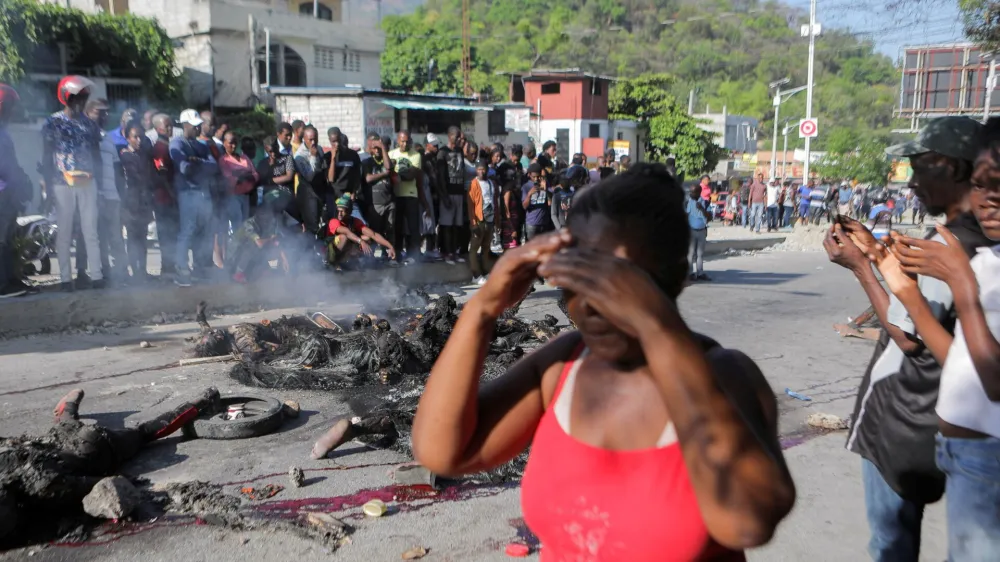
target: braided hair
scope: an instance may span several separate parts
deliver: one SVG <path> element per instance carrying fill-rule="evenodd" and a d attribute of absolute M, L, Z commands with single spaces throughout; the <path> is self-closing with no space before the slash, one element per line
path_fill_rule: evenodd
<path fill-rule="evenodd" d="M 613 234 L 633 249 L 637 249 L 644 263 L 652 264 L 652 269 L 647 271 L 660 288 L 671 298 L 676 298 L 680 293 L 685 278 L 690 237 L 690 231 L 685 205 L 685 192 L 663 164 L 639 163 L 622 173 L 605 179 L 596 187 L 579 191 L 567 216 L 567 224 L 572 231 L 574 225 L 598 215 L 603 217 L 616 226 Z"/>

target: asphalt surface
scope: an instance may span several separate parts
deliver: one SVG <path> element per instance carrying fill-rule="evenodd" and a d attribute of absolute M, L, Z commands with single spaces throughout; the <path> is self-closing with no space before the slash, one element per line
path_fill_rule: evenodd
<path fill-rule="evenodd" d="M 302 417 L 286 423 L 280 432 L 258 439 L 224 442 L 170 437 L 148 448 L 122 472 L 147 478 L 156 485 L 193 480 L 226 483 L 225 491 L 236 494 L 241 486 L 286 485 L 282 493 L 263 503 L 295 515 L 307 511 L 330 511 L 355 528 L 348 541 L 333 554 L 318 543 L 284 531 L 239 531 L 185 520 L 105 526 L 91 544 L 70 546 L 45 545 L 0 554 L 0 560 L 103 561 L 177 561 L 271 559 L 375 561 L 398 560 L 406 549 L 419 544 L 431 550 L 425 560 L 504 560 L 503 547 L 523 532 L 517 487 L 450 488 L 435 499 L 400 497 L 382 519 L 365 519 L 359 505 L 372 496 L 392 498 L 391 467 L 410 459 L 351 443 L 327 459 L 312 461 L 308 456 L 313 441 L 338 418 L 350 414 L 350 392 L 261 392 L 300 402 Z M 863 311 L 867 302 L 849 274 L 827 262 L 823 253 L 772 253 L 710 261 L 705 268 L 714 281 L 689 287 L 680 298 L 682 312 L 693 329 L 746 352 L 757 361 L 778 397 L 785 454 L 798 487 L 798 503 L 771 543 L 748 554 L 752 561 L 854 561 L 866 559 L 867 532 L 858 458 L 844 450 L 845 431 L 821 435 L 807 429 L 804 422 L 811 412 L 849 415 L 859 380 L 872 351 L 871 341 L 839 338 L 831 326 Z M 0 341 L 0 426 L 3 434 L 42 434 L 51 422 L 51 408 L 72 387 L 87 390 L 82 417 L 117 428 L 212 384 L 225 392 L 251 391 L 228 379 L 224 363 L 176 368 L 198 330 L 193 323 L 133 327 L 92 334 L 50 334 Z M 942 503 L 927 510 L 921 560 L 940 561 L 946 557 Z M 542 289 L 527 300 L 521 312 L 530 318 L 549 313 L 563 319 L 555 303 L 556 291 Z M 275 310 L 212 319 L 213 325 L 275 317 L 300 310 Z M 284 475 L 292 465 L 306 470 L 307 487 L 292 490 Z M 352 314 L 358 307 L 345 303 L 318 307 L 332 316 Z M 813 398 L 809 403 L 785 394 L 786 387 Z M 637 507 L 656 510 L 636 497 Z"/>

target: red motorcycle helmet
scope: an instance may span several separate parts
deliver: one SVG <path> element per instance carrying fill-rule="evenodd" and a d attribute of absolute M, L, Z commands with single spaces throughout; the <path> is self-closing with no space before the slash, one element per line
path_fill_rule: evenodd
<path fill-rule="evenodd" d="M 85 91 L 89 94 L 94 85 L 92 81 L 84 77 L 77 75 L 67 75 L 59 83 L 57 87 L 57 97 L 61 104 L 68 105 L 70 96 L 79 95 Z"/>
<path fill-rule="evenodd" d="M 0 115 L 2 115 L 6 108 L 10 108 L 21 102 L 18 93 L 10 86 L 0 82 Z"/>

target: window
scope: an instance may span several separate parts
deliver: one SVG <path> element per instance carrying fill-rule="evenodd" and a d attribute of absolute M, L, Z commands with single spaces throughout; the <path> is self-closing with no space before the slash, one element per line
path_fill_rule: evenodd
<path fill-rule="evenodd" d="M 317 18 L 329 21 L 333 21 L 333 10 L 322 2 L 321 2 L 316 5 L 317 10 L 315 11 Z M 299 14 L 306 15 L 312 16 L 314 13 L 314 4 L 310 1 L 299 4 Z"/>
<path fill-rule="evenodd" d="M 94 5 L 99 9 L 106 13 L 113 15 L 123 15 L 129 13 L 129 4 L 128 0 L 95 0 Z"/>
<path fill-rule="evenodd" d="M 592 80 L 592 95 L 597 96 L 602 96 L 602 85 L 600 81 L 595 79 L 596 80 Z"/>
<path fill-rule="evenodd" d="M 623 132 L 617 132 L 616 135 L 616 140 L 624 140 Z"/>
<path fill-rule="evenodd" d="M 488 112 L 488 136 L 507 135 L 506 122 L 506 111 L 502 110 L 493 110 Z"/>
<path fill-rule="evenodd" d="M 561 89 L 560 87 L 560 83 L 549 83 L 541 85 L 541 92 L 543 95 L 552 94 L 559 94 Z"/>
<path fill-rule="evenodd" d="M 917 53 L 907 53 L 905 59 L 905 69 L 909 70 L 917 68 L 917 63 L 918 57 Z"/>
<path fill-rule="evenodd" d="M 339 70 L 347 72 L 361 72 L 361 53 L 321 46 L 314 46 L 314 66 L 325 69 L 332 70 Z"/>
<path fill-rule="evenodd" d="M 596 123 L 591 123 L 593 124 L 589 124 L 589 131 L 588 138 L 600 138 L 601 134 L 601 129 L 600 124 Z"/>
<path fill-rule="evenodd" d="M 931 61 L 930 67 L 935 68 L 952 67 L 956 62 L 955 51 L 931 52 Z"/>
<path fill-rule="evenodd" d="M 262 84 L 267 82 L 268 75 L 270 79 L 270 85 L 299 87 L 307 85 L 306 64 L 299 54 L 291 48 L 279 43 L 272 43 L 270 47 L 270 60 L 267 60 L 267 52 L 265 47 L 258 48 L 257 58 L 259 78 Z"/>

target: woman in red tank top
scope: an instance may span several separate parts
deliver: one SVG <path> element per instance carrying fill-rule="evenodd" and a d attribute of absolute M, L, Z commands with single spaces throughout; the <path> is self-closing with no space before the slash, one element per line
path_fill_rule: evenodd
<path fill-rule="evenodd" d="M 568 218 L 568 231 L 547 235 L 504 254 L 484 287 L 468 302 L 430 376 L 412 428 L 416 459 L 438 475 L 461 475 L 498 466 L 532 444 L 522 484 L 522 506 L 527 523 L 541 541 L 544 562 L 743 560 L 743 549 L 766 543 L 794 503 L 795 491 L 776 437 L 776 400 L 757 366 L 746 356 L 689 331 L 675 305 L 686 277 L 689 228 L 684 205 L 685 194 L 662 165 L 636 166 L 576 196 Z M 562 335 L 513 365 L 506 375 L 479 387 L 479 378 L 497 317 L 525 294 L 539 275 L 564 291 L 570 317 L 580 330 Z"/>

